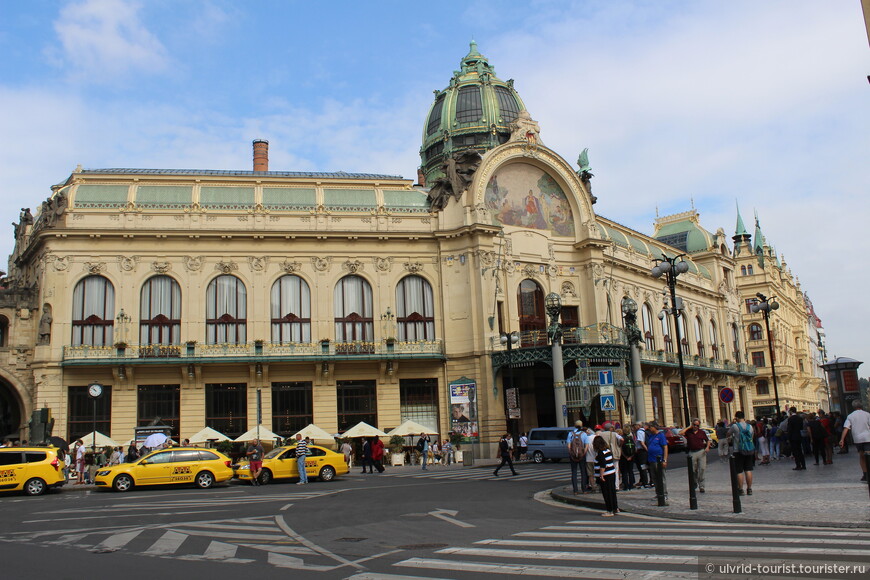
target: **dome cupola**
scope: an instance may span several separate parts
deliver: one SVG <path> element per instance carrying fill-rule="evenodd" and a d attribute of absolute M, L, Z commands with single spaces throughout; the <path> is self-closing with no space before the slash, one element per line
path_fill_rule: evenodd
<path fill-rule="evenodd" d="M 435 100 L 429 111 L 424 128 L 421 151 L 421 168 L 428 186 L 444 174 L 442 168 L 444 161 L 457 151 L 472 149 L 481 154 L 507 141 L 511 134 L 510 124 L 516 120 L 525 106 L 513 86 L 513 80 L 501 81 L 484 55 L 479 54 L 476 43 L 471 41 L 469 53 L 461 60 L 461 70 L 455 71 L 447 88 L 435 92 Z"/>

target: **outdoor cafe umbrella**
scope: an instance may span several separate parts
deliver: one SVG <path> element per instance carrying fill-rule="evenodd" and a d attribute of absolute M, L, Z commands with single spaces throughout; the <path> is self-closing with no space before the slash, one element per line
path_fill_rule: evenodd
<path fill-rule="evenodd" d="M 94 445 L 98 447 L 104 447 L 108 446 L 113 447 L 117 447 L 118 445 L 114 440 L 98 431 L 92 432 L 80 437 L 85 446 L 90 447 Z"/>
<path fill-rule="evenodd" d="M 438 434 L 437 431 L 410 420 L 408 420 L 397 427 L 388 432 L 387 435 L 391 437 L 396 435 L 401 436 L 409 436 L 418 435 L 422 433 L 431 434 Z"/>
<path fill-rule="evenodd" d="M 192 444 L 206 443 L 210 441 L 222 441 L 231 440 L 227 436 L 209 427 L 206 427 L 189 438 L 189 442 Z"/>
<path fill-rule="evenodd" d="M 362 421 L 340 435 L 343 438 L 372 437 L 387 437 L 386 433 Z"/>
<path fill-rule="evenodd" d="M 49 443 L 53 446 L 68 452 L 69 450 L 69 444 L 62 438 L 58 436 L 51 436 L 49 439 Z"/>
<path fill-rule="evenodd" d="M 313 424 L 310 424 L 294 434 L 292 439 L 295 439 L 295 435 L 300 435 L 304 438 L 307 437 L 314 441 L 326 441 L 331 443 L 334 442 L 334 438 L 331 434 L 319 427 Z"/>
<path fill-rule="evenodd" d="M 168 437 L 163 433 L 151 433 L 143 442 L 143 446 L 147 448 L 152 449 L 159 447 L 167 441 Z"/>
<path fill-rule="evenodd" d="M 249 430 L 239 437 L 235 439 L 235 442 L 244 442 L 251 441 L 257 438 L 261 440 L 276 440 L 279 436 L 261 424 Z"/>

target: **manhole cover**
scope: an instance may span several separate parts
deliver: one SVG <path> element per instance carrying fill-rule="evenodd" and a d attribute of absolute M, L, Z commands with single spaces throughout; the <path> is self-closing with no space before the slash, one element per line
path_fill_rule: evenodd
<path fill-rule="evenodd" d="M 430 543 L 428 544 L 413 544 L 397 546 L 398 549 L 409 550 L 439 549 L 447 547 L 447 544 L 435 543 Z"/>
<path fill-rule="evenodd" d="M 368 538 L 345 537 L 347 538 L 340 538 L 334 541 L 343 542 L 360 542 L 365 540 Z"/>

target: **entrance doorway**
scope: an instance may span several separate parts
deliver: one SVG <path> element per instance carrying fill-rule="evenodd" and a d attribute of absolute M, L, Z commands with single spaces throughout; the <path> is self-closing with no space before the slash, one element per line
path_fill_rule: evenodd
<path fill-rule="evenodd" d="M 22 420 L 22 410 L 17 393 L 15 393 L 14 388 L 5 381 L 0 380 L 0 441 L 7 438 L 15 440 L 20 439 L 20 428 Z"/>

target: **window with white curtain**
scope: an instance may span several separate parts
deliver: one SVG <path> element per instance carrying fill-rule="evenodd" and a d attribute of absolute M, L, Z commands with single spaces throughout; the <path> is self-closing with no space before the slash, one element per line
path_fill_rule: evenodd
<path fill-rule="evenodd" d="M 78 282 L 73 291 L 72 340 L 73 345 L 107 346 L 113 344 L 114 304 L 114 288 L 110 281 L 103 276 L 96 275 L 85 278 Z"/>
<path fill-rule="evenodd" d="M 719 360 L 720 358 L 719 345 L 719 341 L 717 329 L 715 321 L 711 319 L 710 322 L 710 338 L 712 351 L 714 359 Z"/>
<path fill-rule="evenodd" d="M 159 344 L 170 345 L 180 344 L 181 300 L 181 292 L 179 284 L 173 278 L 163 275 L 153 277 L 146 281 L 141 290 L 140 309 L 140 344 L 147 345 Z"/>
<path fill-rule="evenodd" d="M 655 349 L 655 340 L 653 332 L 652 313 L 650 306 L 645 302 L 642 307 L 642 320 L 645 344 L 646 349 L 651 351 Z"/>
<path fill-rule="evenodd" d="M 669 315 L 665 315 L 660 319 L 663 338 L 664 343 L 666 352 L 670 353 L 674 353 L 673 341 L 670 335 L 670 326 Z"/>
<path fill-rule="evenodd" d="M 703 337 L 702 323 L 700 317 L 695 317 L 695 335 L 697 339 L 697 343 L 698 355 L 702 357 L 706 356 L 705 351 L 705 347 Z"/>
<path fill-rule="evenodd" d="M 373 315 L 372 288 L 364 278 L 354 275 L 350 275 L 341 279 L 336 286 L 334 292 L 335 340 L 338 342 L 373 341 Z"/>
<path fill-rule="evenodd" d="M 740 363 L 741 361 L 741 356 L 740 341 L 739 339 L 740 335 L 736 323 L 731 323 L 732 345 L 735 362 Z"/>
<path fill-rule="evenodd" d="M 221 275 L 212 280 L 207 287 L 206 306 L 206 344 L 220 344 L 224 343 L 241 344 L 246 342 L 246 288 L 243 282 L 235 276 L 229 275 Z"/>
<path fill-rule="evenodd" d="M 683 354 L 690 354 L 687 330 L 686 325 L 685 319 L 685 315 L 681 311 L 677 318 L 678 324 L 678 328 L 680 339 L 682 346 L 682 350 Z"/>
<path fill-rule="evenodd" d="M 412 275 L 401 279 L 396 288 L 397 318 L 397 337 L 399 341 L 433 340 L 435 336 L 434 307 L 433 291 L 429 282 L 420 276 Z"/>
<path fill-rule="evenodd" d="M 276 280 L 271 289 L 271 330 L 272 342 L 278 343 L 295 342 L 310 343 L 311 337 L 310 288 L 306 281 L 297 275 L 285 275 Z"/>

